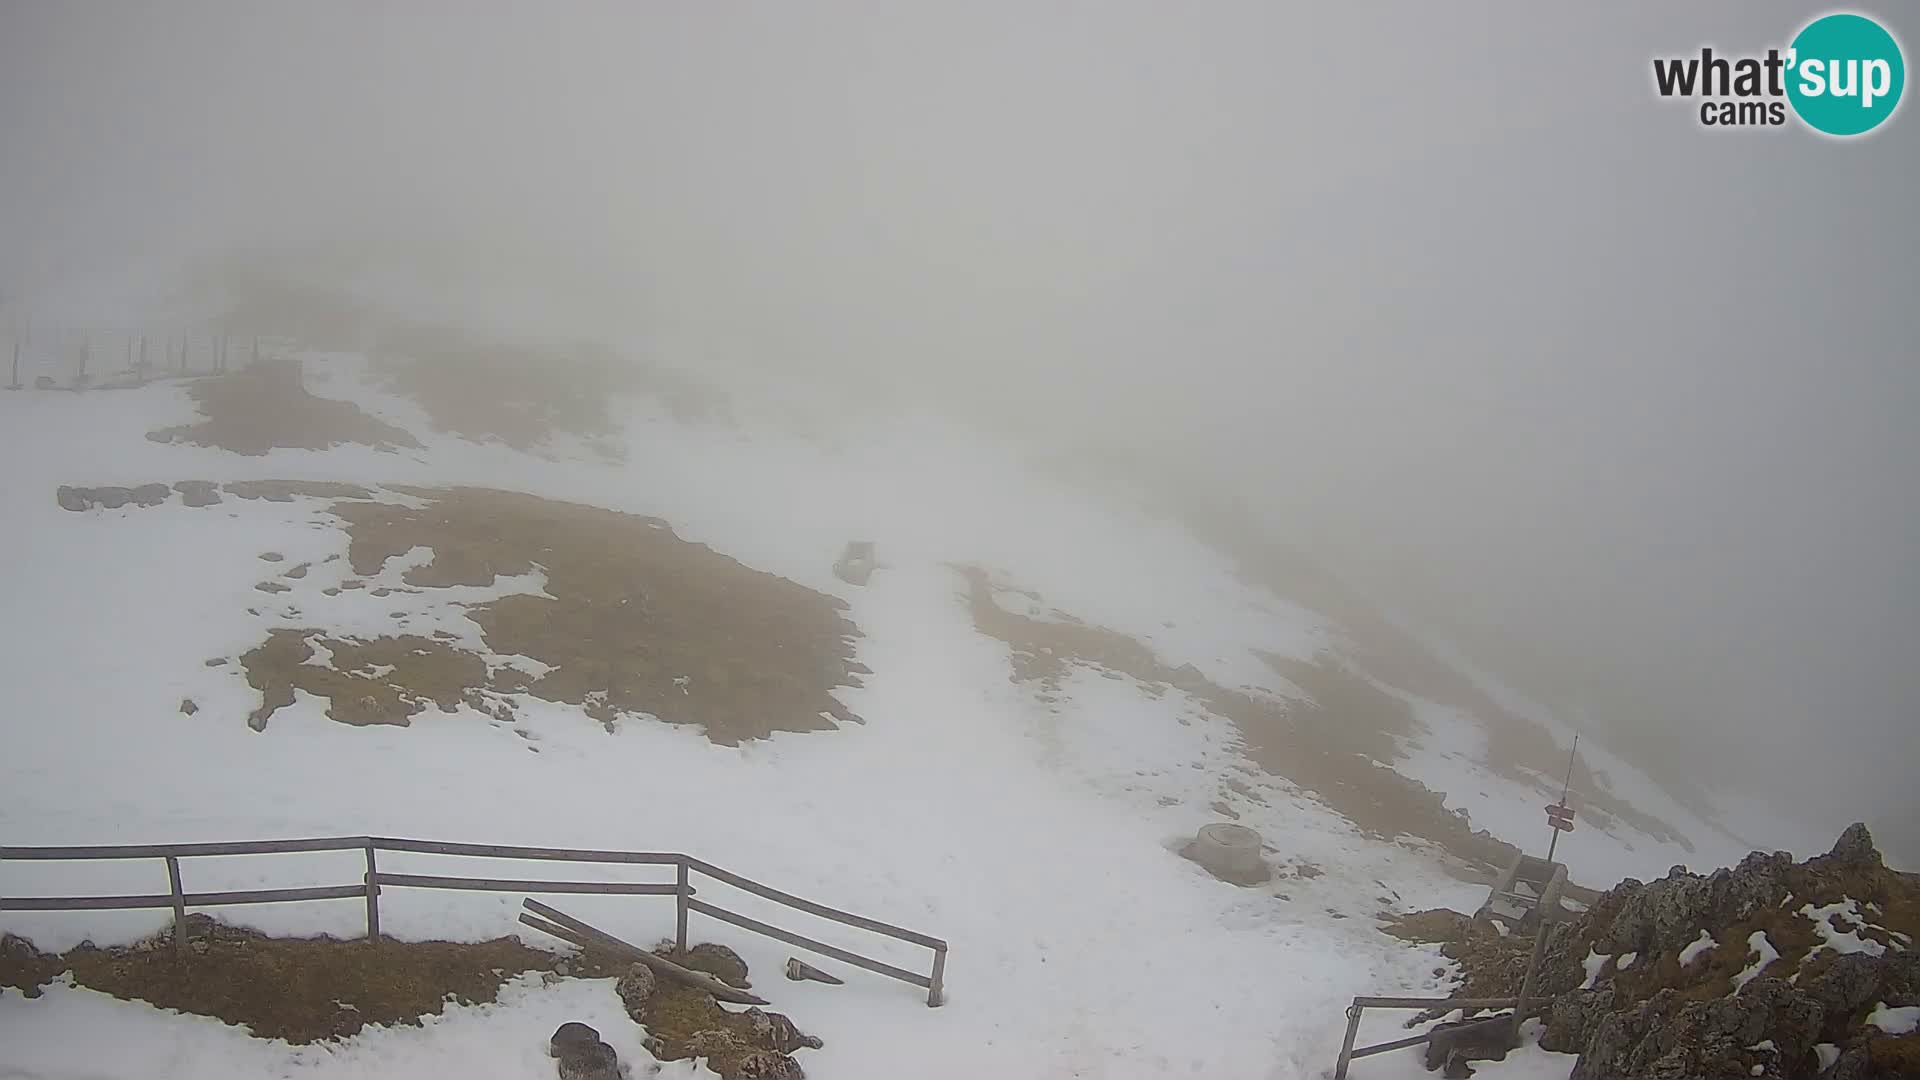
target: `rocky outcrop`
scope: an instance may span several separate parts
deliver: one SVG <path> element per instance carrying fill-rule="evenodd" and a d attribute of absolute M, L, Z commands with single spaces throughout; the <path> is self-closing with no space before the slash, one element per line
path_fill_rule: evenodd
<path fill-rule="evenodd" d="M 803 1080 L 804 1070 L 791 1055 L 798 1050 L 821 1048 L 822 1040 L 801 1032 L 788 1016 L 754 1007 L 738 1012 L 727 1011 L 708 991 L 681 983 L 657 982 L 648 967 L 636 964 L 614 987 L 630 1016 L 648 1030 L 644 1045 L 660 1061 L 703 1059 L 707 1068 L 725 1080 Z M 747 987 L 748 966 L 731 948 L 707 942 L 680 952 L 668 941 L 655 949 L 656 953 L 740 988 Z"/>
<path fill-rule="evenodd" d="M 1539 970 L 1544 1048 L 1579 1054 L 1572 1080 L 1677 1080 L 1694 1077 L 1773 1077 L 1782 1080 L 1869 1080 L 1920 1073 L 1920 1035 L 1886 1031 L 1867 1021 L 1876 1009 L 1920 1005 L 1920 884 L 1885 867 L 1865 826 L 1856 824 L 1825 854 L 1797 864 L 1788 853 L 1753 853 L 1737 866 L 1700 876 L 1679 866 L 1650 884 L 1630 879 L 1601 896 L 1586 914 L 1553 930 Z M 1461 962 L 1472 997 L 1516 994 L 1525 966 L 1527 942 L 1494 936 L 1462 923 L 1442 951 Z M 1388 931 L 1421 938 L 1447 932 L 1448 921 L 1426 913 L 1399 919 Z"/>

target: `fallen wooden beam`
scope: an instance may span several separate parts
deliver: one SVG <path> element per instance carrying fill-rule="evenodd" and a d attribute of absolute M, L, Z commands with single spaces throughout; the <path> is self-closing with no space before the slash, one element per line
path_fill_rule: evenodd
<path fill-rule="evenodd" d="M 689 969 L 606 933 L 536 900 L 528 898 L 523 900 L 523 907 L 572 933 L 574 937 L 561 937 L 575 944 L 581 944 L 581 939 L 592 947 L 598 947 L 648 966 L 658 974 L 708 992 L 718 1001 L 747 1005 L 769 1005 L 767 1000 L 727 985 L 710 975 Z M 529 923 L 537 929 L 543 928 L 536 923 Z"/>

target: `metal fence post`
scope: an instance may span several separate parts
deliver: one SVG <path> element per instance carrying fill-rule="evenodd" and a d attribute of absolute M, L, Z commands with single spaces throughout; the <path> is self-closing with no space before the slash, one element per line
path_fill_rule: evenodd
<path fill-rule="evenodd" d="M 178 857 L 166 856 L 165 861 L 167 867 L 174 914 L 174 947 L 176 956 L 184 958 L 187 950 L 187 927 L 185 921 L 184 896 Z"/>
<path fill-rule="evenodd" d="M 20 339 L 16 338 L 13 344 L 12 355 L 12 377 L 10 387 L 19 388 L 20 384 L 19 372 L 22 344 Z"/>
<path fill-rule="evenodd" d="M 1334 1073 L 1334 1080 L 1345 1080 L 1347 1074 L 1363 1008 L 1356 1003 L 1347 1009 L 1348 1022 L 1342 1047 Z"/>
<path fill-rule="evenodd" d="M 946 952 L 944 948 L 935 949 L 927 1003 L 929 1007 L 939 1007 L 945 1002 L 943 989 Z"/>
<path fill-rule="evenodd" d="M 684 856 L 677 862 L 676 929 L 676 949 L 683 954 L 688 950 L 688 922 L 690 889 L 688 862 Z"/>
<path fill-rule="evenodd" d="M 365 879 L 367 940 L 371 944 L 377 944 L 380 936 L 378 908 L 379 887 L 377 881 L 377 871 L 374 844 L 368 843 L 364 849 L 366 865 Z"/>

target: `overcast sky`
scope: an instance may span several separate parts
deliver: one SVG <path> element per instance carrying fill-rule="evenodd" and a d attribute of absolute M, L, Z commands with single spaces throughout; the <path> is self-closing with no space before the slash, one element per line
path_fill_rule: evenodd
<path fill-rule="evenodd" d="M 1689 106 L 1652 96 L 1651 57 L 1782 45 L 1819 7 L 1775 4 L 1546 6 L 1059 3 L 554 4 L 77 4 L 14 0 L 0 9 L 0 276 L 15 295 L 112 266 L 241 248 L 322 253 L 367 267 L 402 266 L 477 299 L 509 295 L 562 326 L 634 342 L 681 364 L 775 367 L 957 407 L 1071 445 L 1145 452 L 1248 500 L 1284 534 L 1381 596 L 1590 710 L 1589 723 L 1665 734 L 1687 770 L 1793 810 L 1826 831 L 1863 816 L 1909 855 L 1919 849 L 1920 464 L 1920 116 L 1910 101 L 1881 133 L 1842 144 L 1797 129 L 1705 132 Z M 1920 11 L 1888 5 L 1886 23 L 1915 50 Z"/>

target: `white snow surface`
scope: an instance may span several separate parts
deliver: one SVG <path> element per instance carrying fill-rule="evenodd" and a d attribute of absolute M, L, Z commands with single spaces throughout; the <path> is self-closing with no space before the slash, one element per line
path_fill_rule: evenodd
<path fill-rule="evenodd" d="M 1692 964 L 1695 959 L 1705 952 L 1717 947 L 1717 943 L 1707 930 L 1702 929 L 1698 938 L 1681 950 L 1678 956 L 1679 963 L 1683 968 Z"/>
<path fill-rule="evenodd" d="M 1824 940 L 1813 952 L 1828 948 L 1840 954 L 1863 953 L 1874 956 L 1884 955 L 1888 948 L 1879 941 L 1859 934 L 1858 930 L 1869 925 L 1860 910 L 1857 901 L 1844 897 L 1839 901 L 1818 907 L 1810 903 L 1799 909 L 1799 913 L 1811 920 L 1815 931 Z M 1841 929 L 1839 924 L 1842 919 L 1852 922 L 1854 929 Z"/>
<path fill-rule="evenodd" d="M 1920 1006 L 1889 1008 L 1885 1002 L 1878 1002 L 1865 1021 L 1890 1035 L 1905 1035 L 1920 1029 Z"/>
<path fill-rule="evenodd" d="M 1733 991 L 1736 995 L 1748 983 L 1759 976 L 1769 964 L 1781 956 L 1763 930 L 1754 932 L 1748 938 L 1748 951 L 1756 957 L 1733 979 Z"/>
<path fill-rule="evenodd" d="M 194 419 L 180 386 L 78 393 L 0 392 L 0 507 L 0 686 L 10 725 L 0 767 L 0 836 L 19 844 L 145 843 L 370 834 L 491 843 L 684 851 L 788 891 L 947 939 L 949 1004 L 932 1011 L 913 989 L 853 970 L 842 988 L 779 979 L 789 947 L 696 916 L 693 936 L 739 949 L 773 1003 L 827 1045 L 800 1055 L 809 1075 L 832 1080 L 894 1077 L 1321 1076 L 1331 1065 L 1355 993 L 1446 994 L 1439 953 L 1385 938 L 1372 927 L 1374 911 L 1476 906 L 1484 890 L 1448 877 L 1425 844 L 1382 844 L 1239 759 L 1236 732 L 1175 692 L 1153 698 L 1129 680 L 1077 672 L 1051 707 L 1011 681 L 1005 646 L 972 630 L 950 561 L 985 564 L 1061 611 L 1126 633 L 1230 686 L 1277 687 L 1255 649 L 1308 657 L 1326 638 L 1314 616 L 1235 578 L 1228 563 L 1179 529 L 1037 480 L 1015 454 L 919 416 L 839 433 L 832 447 L 777 433 L 674 422 L 641 405 L 627 419 L 623 463 L 585 454 L 531 454 L 431 434 L 415 406 L 371 390 L 355 357 L 312 357 L 313 390 L 354 400 L 422 436 L 422 451 L 275 451 L 261 458 L 145 441 L 145 431 Z M 312 499 L 63 512 L 55 486 L 256 478 L 490 485 L 668 518 L 680 535 L 850 602 L 866 684 L 839 694 L 865 724 L 724 748 L 688 730 L 637 721 L 607 732 L 574 707 L 516 698 L 521 735 L 472 710 L 422 712 L 407 729 L 337 725 L 304 693 L 256 733 L 243 720 L 259 699 L 232 660 L 275 626 L 323 624 L 333 634 L 447 631 L 485 651 L 459 604 L 543 587 L 538 572 L 481 589 L 323 596 L 345 572 L 345 535 Z M 42 1078 L 544 1075 L 544 1040 L 563 1019 L 594 1023 L 629 1061 L 645 1062 L 638 1035 L 603 982 L 518 980 L 495 1006 L 451 1008 L 419 1029 L 374 1030 L 332 1046 L 294 1047 L 64 985 L 35 1000 L 0 994 L 0 1075 Z M 1222 798 L 1267 838 L 1277 868 L 1310 860 L 1326 873 L 1245 890 L 1217 882 L 1170 850 L 1210 819 Z M 478 939 L 516 932 L 519 896 L 389 889 L 382 897 L 383 930 L 398 938 Z M 358 882 L 356 852 L 187 860 L 189 891 Z M 158 862 L 0 863 L 9 895 L 165 891 Z M 0 924 L 48 949 L 132 940 L 163 925 L 164 912 L 9 913 Z M 723 906 L 917 970 L 927 951 L 800 915 L 715 884 L 706 895 Z M 361 904 L 343 901 L 220 908 L 221 918 L 273 933 L 359 935 Z M 565 908 L 640 943 L 671 935 L 673 906 L 656 898 L 566 898 Z M 387 855 L 382 870 L 562 878 L 571 868 Z M 874 539 L 886 567 L 862 590 L 833 579 L 829 564 L 848 538 Z M 1564 1076 L 1573 1059 L 1532 1048 L 1475 1068 L 1488 1077 Z M 1417 1075 L 1415 1055 L 1370 1060 L 1368 1076 Z M 302 561 L 312 570 L 276 596 L 253 587 Z M 1391 1039 L 1403 1017 L 1368 1014 L 1368 1030 Z M 663 1076 L 707 1075 L 679 1062 Z"/>
<path fill-rule="evenodd" d="M 1590 949 L 1589 955 L 1582 960 L 1585 977 L 1579 989 L 1590 989 L 1595 986 L 1608 961 L 1612 958 L 1610 954 L 1600 954 Z"/>

